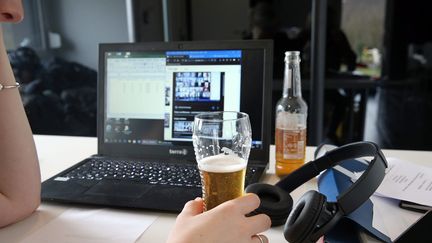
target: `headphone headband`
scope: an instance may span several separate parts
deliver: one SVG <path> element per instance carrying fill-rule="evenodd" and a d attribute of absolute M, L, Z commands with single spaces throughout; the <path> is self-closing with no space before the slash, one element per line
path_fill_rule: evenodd
<path fill-rule="evenodd" d="M 309 162 L 280 181 L 276 185 L 289 193 L 314 177 L 318 175 L 323 171 L 332 167 L 340 163 L 345 160 L 358 158 L 361 157 L 371 156 L 375 157 L 369 162 L 369 165 L 365 172 L 345 191 L 337 197 L 337 202 L 339 207 L 345 214 L 349 214 L 357 208 L 373 194 L 380 184 L 384 177 L 387 164 L 384 156 L 377 145 L 371 142 L 358 142 L 342 146 L 328 152 L 318 159 Z"/>
<path fill-rule="evenodd" d="M 289 242 L 297 243 L 308 242 L 316 242 L 320 236 L 329 231 L 344 216 L 352 212 L 362 205 L 374 192 L 378 187 L 384 178 L 385 172 L 387 165 L 386 159 L 376 144 L 371 142 L 358 142 L 345 145 L 331 150 L 315 160 L 307 163 L 278 182 L 275 186 L 259 183 L 251 184 L 246 188 L 246 192 L 256 193 L 261 199 L 261 204 L 251 215 L 262 213 L 268 214 L 272 221 L 272 226 L 282 225 L 285 220 L 284 235 Z M 370 156 L 374 158 L 368 162 L 368 166 L 358 179 L 343 192 L 336 197 L 337 202 L 327 202 L 325 195 L 313 190 L 305 193 L 297 202 L 293 210 L 293 201 L 289 193 L 319 174 L 323 171 L 341 163 L 346 160 L 350 160 Z M 317 151 L 321 151 L 318 147 Z"/>

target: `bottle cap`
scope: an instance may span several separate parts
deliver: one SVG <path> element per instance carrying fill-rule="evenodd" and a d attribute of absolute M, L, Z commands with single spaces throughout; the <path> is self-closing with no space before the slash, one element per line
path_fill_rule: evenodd
<path fill-rule="evenodd" d="M 285 62 L 292 61 L 296 61 L 300 62 L 300 51 L 286 51 L 285 54 Z"/>

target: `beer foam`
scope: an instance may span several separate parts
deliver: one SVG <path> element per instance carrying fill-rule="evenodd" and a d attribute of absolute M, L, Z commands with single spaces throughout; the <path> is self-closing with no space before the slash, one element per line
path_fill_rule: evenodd
<path fill-rule="evenodd" d="M 221 173 L 232 172 L 238 171 L 244 169 L 247 165 L 247 160 L 241 158 L 234 154 L 220 154 L 213 156 L 207 157 L 199 161 L 198 164 L 199 169 L 204 171 L 211 172 Z"/>

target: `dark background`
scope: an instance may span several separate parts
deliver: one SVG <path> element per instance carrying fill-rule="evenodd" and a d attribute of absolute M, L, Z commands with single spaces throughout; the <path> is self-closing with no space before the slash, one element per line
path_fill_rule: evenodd
<path fill-rule="evenodd" d="M 15 73 L 23 86 L 22 93 L 27 113 L 34 133 L 91 136 L 95 136 L 96 119 L 95 115 L 96 107 L 97 43 L 102 42 L 129 42 L 192 40 L 253 39 L 273 39 L 275 43 L 274 66 L 274 103 L 281 94 L 280 83 L 283 71 L 283 52 L 289 49 L 302 50 L 302 62 L 303 94 L 309 104 L 308 90 L 310 63 L 310 16 L 312 1 L 275 0 L 271 1 L 247 0 L 230 1 L 192 0 L 134 0 L 128 1 L 106 0 L 24 0 L 26 15 L 24 22 L 17 25 L 3 24 L 5 39 Z M 327 88 L 325 92 L 323 141 L 341 144 L 352 141 L 367 139 L 377 142 L 385 148 L 416 149 L 431 150 L 432 98 L 431 92 L 432 66 L 432 21 L 429 13 L 431 4 L 425 0 L 328 0 L 328 11 L 326 57 L 326 82 Z M 368 80 L 368 87 L 354 88 L 342 84 L 357 84 L 351 80 Z M 344 51 L 344 44 L 351 52 Z M 362 102 L 367 105 L 361 110 Z"/>

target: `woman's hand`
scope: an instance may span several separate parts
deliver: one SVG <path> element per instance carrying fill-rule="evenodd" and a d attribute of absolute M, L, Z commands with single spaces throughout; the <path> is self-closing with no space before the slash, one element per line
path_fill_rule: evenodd
<path fill-rule="evenodd" d="M 177 218 L 175 225 L 168 238 L 168 243 L 202 243 L 200 242 L 213 243 L 267 243 L 268 239 L 263 235 L 256 235 L 270 228 L 271 222 L 269 216 L 262 214 L 249 217 L 244 216 L 258 207 L 260 203 L 258 196 L 254 194 L 248 194 L 244 196 L 224 203 L 209 211 L 203 212 L 203 200 L 198 198 L 185 204 L 184 208 Z"/>

